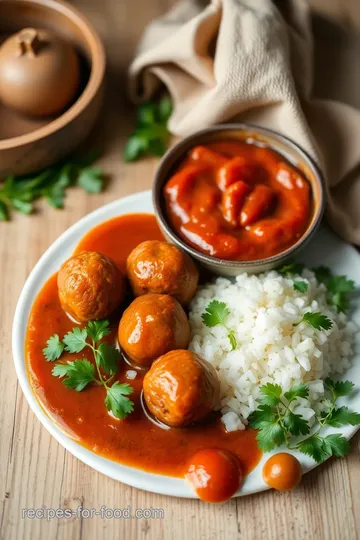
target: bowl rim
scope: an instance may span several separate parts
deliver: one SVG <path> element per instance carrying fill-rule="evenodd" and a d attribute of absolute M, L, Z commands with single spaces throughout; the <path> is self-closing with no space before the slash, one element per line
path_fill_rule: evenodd
<path fill-rule="evenodd" d="M 36 142 L 60 130 L 70 123 L 85 110 L 88 105 L 97 93 L 103 81 L 105 72 L 106 60 L 104 47 L 102 42 L 94 27 L 87 18 L 79 10 L 63 0 L 18 0 L 17 2 L 13 1 L 14 5 L 23 3 L 28 4 L 35 4 L 48 9 L 57 11 L 72 21 L 81 31 L 88 44 L 91 55 L 91 69 L 89 79 L 82 93 L 72 106 L 59 116 L 45 125 L 28 133 L 0 141 L 0 151 L 12 149 Z M 12 1 L 7 0 L 9 4 Z"/>
<path fill-rule="evenodd" d="M 210 265 L 226 266 L 230 268 L 247 268 L 272 264 L 287 258 L 308 241 L 320 225 L 325 209 L 326 202 L 325 195 L 325 182 L 324 175 L 315 161 L 300 145 L 288 137 L 274 130 L 249 123 L 233 123 L 231 124 L 218 124 L 195 132 L 184 138 L 167 151 L 163 157 L 156 171 L 152 191 L 152 200 L 156 216 L 161 227 L 176 245 L 201 262 Z M 319 187 L 319 201 L 315 209 L 313 223 L 297 241 L 285 250 L 269 257 L 256 260 L 238 261 L 217 258 L 203 253 L 190 246 L 175 233 L 168 223 L 161 206 L 161 189 L 165 183 L 164 176 L 164 170 L 168 170 L 172 163 L 174 156 L 186 151 L 192 143 L 196 144 L 199 138 L 210 133 L 229 131 L 251 131 L 255 133 L 270 135 L 287 146 L 295 150 L 314 173 L 314 177 Z M 275 147 L 274 149 L 281 154 Z"/>

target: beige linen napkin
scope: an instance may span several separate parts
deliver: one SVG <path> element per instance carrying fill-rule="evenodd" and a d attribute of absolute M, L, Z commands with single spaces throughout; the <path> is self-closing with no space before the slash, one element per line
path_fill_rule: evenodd
<path fill-rule="evenodd" d="M 161 82 L 166 85 L 174 100 L 174 110 L 169 123 L 170 132 L 182 136 L 216 123 L 239 120 L 272 128 L 295 140 L 313 156 L 324 171 L 327 181 L 328 219 L 335 231 L 348 241 L 360 244 L 360 112 L 343 103 L 327 100 L 317 100 L 312 96 L 313 76 L 313 48 L 309 8 L 303 0 L 280 0 L 276 3 L 269 0 L 183 0 L 162 18 L 151 23 L 146 30 L 135 59 L 130 68 L 130 92 L 135 102 L 152 97 Z"/>

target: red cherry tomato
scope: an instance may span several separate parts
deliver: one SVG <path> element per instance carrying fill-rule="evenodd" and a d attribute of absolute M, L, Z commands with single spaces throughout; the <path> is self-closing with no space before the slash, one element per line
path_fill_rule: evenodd
<path fill-rule="evenodd" d="M 263 478 L 266 484 L 275 489 L 281 491 L 287 491 L 296 487 L 300 482 L 302 475 L 302 470 L 300 462 L 292 455 L 287 453 L 277 453 L 268 459 L 264 465 L 263 470 Z"/>
<path fill-rule="evenodd" d="M 220 502 L 225 501 L 235 494 L 241 485 L 243 480 L 243 473 L 242 468 L 237 456 L 227 451 L 215 449 L 205 449 L 194 454 L 189 464 L 187 472 L 185 476 L 200 499 L 209 502 Z"/>

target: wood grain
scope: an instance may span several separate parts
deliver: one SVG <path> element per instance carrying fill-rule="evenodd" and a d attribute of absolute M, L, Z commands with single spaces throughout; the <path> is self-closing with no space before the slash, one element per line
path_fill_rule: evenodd
<path fill-rule="evenodd" d="M 16 216 L 12 222 L 0 225 L 0 522 L 0 539 L 5 540 L 95 540 L 104 538 L 108 540 L 173 539 L 193 538 L 204 540 L 228 538 L 246 540 L 270 539 L 301 540 L 354 540 L 360 537 L 360 435 L 353 438 L 351 455 L 347 459 L 330 461 L 306 476 L 298 489 L 290 493 L 268 492 L 227 502 L 218 506 L 194 500 L 183 500 L 160 496 L 131 488 L 95 472 L 68 453 L 50 436 L 30 410 L 18 385 L 12 362 L 11 345 L 12 318 L 19 294 L 28 274 L 40 256 L 65 229 L 92 210 L 109 201 L 151 187 L 156 160 L 146 160 L 133 165 L 125 165 L 121 159 L 121 150 L 125 139 L 132 127 L 133 111 L 126 97 L 126 70 L 144 26 L 154 17 L 165 11 L 172 2 L 168 0 L 100 0 L 76 0 L 75 4 L 88 15 L 104 39 L 108 57 L 108 89 L 105 109 L 93 139 L 105 143 L 104 157 L 100 163 L 109 175 L 108 189 L 100 195 L 89 196 L 78 190 L 72 190 L 67 199 L 65 211 L 54 211 L 40 204 L 38 213 L 30 217 Z M 22 508 L 77 508 L 80 504 L 87 508 L 100 508 L 103 504 L 110 508 L 164 508 L 165 519 L 109 520 L 99 518 L 59 520 L 22 519 Z M 317 0 L 312 3 L 320 10 L 360 28 L 360 6 L 357 0 Z"/>

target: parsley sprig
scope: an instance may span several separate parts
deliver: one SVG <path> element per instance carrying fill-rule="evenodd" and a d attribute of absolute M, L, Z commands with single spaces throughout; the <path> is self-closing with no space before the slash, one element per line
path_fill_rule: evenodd
<path fill-rule="evenodd" d="M 50 206 L 57 209 L 63 208 L 67 188 L 78 185 L 88 193 L 99 193 L 102 189 L 104 181 L 104 173 L 101 169 L 92 165 L 95 160 L 99 157 L 99 153 L 92 153 L 63 162 L 48 168 L 34 175 L 19 177 L 10 176 L 6 178 L 0 190 L 0 221 L 4 221 L 10 218 L 11 211 L 16 211 L 27 215 L 32 213 L 34 209 L 34 202 L 41 198 L 45 198 Z"/>
<path fill-rule="evenodd" d="M 237 341 L 234 330 L 228 329 L 225 322 L 230 312 L 225 302 L 221 302 L 214 300 L 209 303 L 201 317 L 204 324 L 208 327 L 213 327 L 219 325 L 223 325 L 228 332 L 228 337 L 231 346 L 231 350 L 235 350 L 237 346 Z"/>
<path fill-rule="evenodd" d="M 165 153 L 169 134 L 167 127 L 168 121 L 172 111 L 172 103 L 170 97 L 166 96 L 158 102 L 149 101 L 139 106 L 137 113 L 137 119 L 136 128 L 129 138 L 125 146 L 123 155 L 125 162 L 132 162 L 146 155 L 162 156 Z"/>
<path fill-rule="evenodd" d="M 128 383 L 112 382 L 118 370 L 118 365 L 121 359 L 120 353 L 115 346 L 101 340 L 110 334 L 109 321 L 90 321 L 85 329 L 76 327 L 65 335 L 62 341 L 56 333 L 47 340 L 47 345 L 43 350 L 46 360 L 52 362 L 60 359 L 64 351 L 71 353 L 79 353 L 86 348 L 90 348 L 94 358 L 94 364 L 87 359 L 78 359 L 64 363 L 57 363 L 52 370 L 53 375 L 63 379 L 63 384 L 70 389 L 74 389 L 79 392 L 92 383 L 102 386 L 106 389 L 105 406 L 116 418 L 123 419 L 134 410 L 134 404 L 127 396 L 133 392 L 133 388 Z"/>
<path fill-rule="evenodd" d="M 328 292 L 327 299 L 330 305 L 336 308 L 337 312 L 346 312 L 350 307 L 350 294 L 355 291 L 355 282 L 343 275 L 337 276 L 333 275 L 330 269 L 324 266 L 317 267 L 319 268 L 314 268 L 314 272 L 317 279 L 327 287 Z"/>
<path fill-rule="evenodd" d="M 300 321 L 294 324 L 294 327 L 298 325 L 302 322 L 306 322 L 314 328 L 320 330 L 327 330 L 331 329 L 333 325 L 333 321 L 326 316 L 320 312 L 306 312 Z"/>
<path fill-rule="evenodd" d="M 329 378 L 324 381 L 328 396 L 321 400 L 321 412 L 315 417 L 316 423 L 312 428 L 307 420 L 292 410 L 291 404 L 299 398 L 307 399 L 309 395 L 309 387 L 305 384 L 300 384 L 292 387 L 289 391 L 284 393 L 280 385 L 269 383 L 260 388 L 261 395 L 259 399 L 259 407 L 249 416 L 249 424 L 258 430 L 257 438 L 259 446 L 265 452 L 271 451 L 277 446 L 285 445 L 289 450 L 297 450 L 312 457 L 316 462 L 321 463 L 330 456 L 342 457 L 350 451 L 350 445 L 347 439 L 338 433 L 330 434 L 324 437 L 320 433 L 325 426 L 340 427 L 346 425 L 360 425 L 360 414 L 349 410 L 346 406 L 338 407 L 337 402 L 338 398 L 348 395 L 352 392 L 354 385 L 349 381 L 335 382 Z"/>

